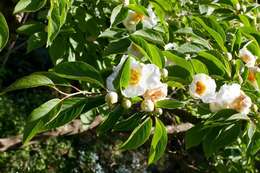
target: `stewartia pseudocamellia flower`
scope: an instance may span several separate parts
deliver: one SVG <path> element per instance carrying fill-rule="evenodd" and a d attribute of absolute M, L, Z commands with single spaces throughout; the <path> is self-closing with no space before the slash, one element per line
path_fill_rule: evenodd
<path fill-rule="evenodd" d="M 151 99 L 155 101 L 165 98 L 167 94 L 167 84 L 164 84 L 160 82 L 161 76 L 160 71 L 158 67 L 156 65 L 152 64 L 144 64 L 137 61 L 134 58 L 130 57 L 128 58 L 131 58 L 130 73 L 130 78 L 128 86 L 121 91 L 123 96 L 127 98 L 130 98 L 138 96 L 142 96 L 147 99 Z M 115 80 L 127 57 L 128 56 L 123 56 L 120 62 L 114 69 L 113 73 L 108 77 L 106 81 L 108 90 L 111 91 L 116 91 L 113 82 Z"/>
<path fill-rule="evenodd" d="M 142 22 L 144 28 L 150 28 L 150 29 L 156 26 L 158 22 L 158 20 L 154 12 L 153 11 L 151 6 L 148 6 L 148 7 L 147 11 L 149 16 L 145 16 L 144 14 L 136 12 L 129 10 L 128 15 L 124 21 L 123 20 L 123 25 L 130 31 L 135 31 L 136 29 L 137 24 L 140 22 Z"/>
<path fill-rule="evenodd" d="M 200 99 L 205 103 L 210 103 L 215 98 L 216 86 L 215 80 L 213 79 L 209 76 L 201 73 L 202 74 L 196 74 L 193 78 L 193 80 L 189 87 L 189 91 L 191 95 L 194 99 Z"/>
<path fill-rule="evenodd" d="M 251 99 L 242 91 L 241 92 L 241 87 L 240 85 L 235 83 L 236 84 L 224 84 L 217 93 L 214 101 L 210 103 L 210 108 L 212 112 L 215 112 L 224 109 L 233 109 L 243 114 L 248 114 L 250 110 L 252 103 Z"/>
<path fill-rule="evenodd" d="M 244 61 L 242 62 L 245 62 L 247 67 L 254 67 L 255 65 L 256 60 L 256 56 L 253 55 L 248 49 L 244 47 L 245 48 L 240 49 L 239 53 L 239 57 Z"/>

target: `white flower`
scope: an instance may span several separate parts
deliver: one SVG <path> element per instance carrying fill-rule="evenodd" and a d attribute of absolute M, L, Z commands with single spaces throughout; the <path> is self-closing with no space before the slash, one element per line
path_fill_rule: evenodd
<path fill-rule="evenodd" d="M 147 90 L 155 88 L 160 86 L 161 84 L 160 80 L 161 76 L 159 68 L 156 65 L 152 64 L 142 64 L 137 61 L 133 58 L 131 58 L 130 73 L 130 78 L 128 86 L 122 90 L 122 93 L 125 97 L 130 98 L 137 96 L 142 96 Z M 116 90 L 113 83 L 117 76 L 118 76 L 119 72 L 123 65 L 123 64 L 128 56 L 123 56 L 119 64 L 114 68 L 114 72 L 108 77 L 106 81 L 108 90 L 112 91 Z"/>
<path fill-rule="evenodd" d="M 208 103 L 215 99 L 216 85 L 214 78 L 213 80 L 210 76 L 201 73 L 194 76 L 193 80 L 189 87 L 189 91 L 192 97 L 196 99 L 203 99 L 201 100 L 205 103 Z"/>
<path fill-rule="evenodd" d="M 240 90 L 241 86 L 239 84 L 233 83 L 235 84 L 229 84 L 231 85 L 226 84 L 222 85 L 220 89 L 217 93 L 216 96 L 215 103 L 221 106 L 221 107 L 228 108 L 229 108 L 229 106 L 233 101 L 234 103 L 234 100 L 240 96 Z"/>
<path fill-rule="evenodd" d="M 247 77 L 248 80 L 258 92 L 259 88 L 256 78 L 256 73 L 259 72 L 259 68 L 257 67 L 251 67 L 250 69 L 249 67 L 248 79 Z"/>
<path fill-rule="evenodd" d="M 144 99 L 148 100 L 152 100 L 154 103 L 160 100 L 162 100 L 166 98 L 168 90 L 167 89 L 168 85 L 167 87 L 167 84 L 163 84 L 163 83 L 159 85 L 159 86 L 152 89 L 147 90 L 144 95 L 143 94 Z"/>
<path fill-rule="evenodd" d="M 146 112 L 150 112 L 154 111 L 155 105 L 154 107 L 154 102 L 151 100 L 144 100 L 141 104 L 141 110 Z"/>
<path fill-rule="evenodd" d="M 256 58 L 249 50 L 246 49 L 248 48 L 243 47 L 245 48 L 240 49 L 239 53 L 239 57 L 245 62 L 247 67 L 253 67 L 255 66 Z"/>
<path fill-rule="evenodd" d="M 105 99 L 108 105 L 110 105 L 114 104 L 118 102 L 118 94 L 116 92 L 112 91 L 110 91 L 110 93 L 109 91 L 105 97 Z"/>
<path fill-rule="evenodd" d="M 123 25 L 130 31 L 134 31 L 136 30 L 136 26 L 139 22 L 144 20 L 144 15 L 140 13 L 129 10 L 128 15 L 126 18 L 125 20 L 124 18 Z"/>
<path fill-rule="evenodd" d="M 119 73 L 119 72 L 128 56 L 127 55 L 123 55 L 123 57 L 121 59 L 119 64 L 113 69 L 113 73 L 106 79 L 106 85 L 108 90 L 111 91 L 116 91 L 116 88 L 115 90 L 113 82 L 115 78 L 116 78 Z"/>
<path fill-rule="evenodd" d="M 248 114 L 250 111 L 250 107 L 252 106 L 252 102 L 250 98 L 242 91 L 241 92 L 241 88 L 239 84 L 229 84 L 231 85 L 224 84 L 220 89 L 216 96 L 216 97 L 215 101 L 211 102 L 210 105 L 210 109 L 212 112 L 216 112 L 223 109 L 233 109 L 243 114 Z"/>
<path fill-rule="evenodd" d="M 122 89 L 122 93 L 125 97 L 130 98 L 143 95 L 146 91 L 148 89 L 153 89 L 153 88 L 158 86 L 161 84 L 160 79 L 160 71 L 158 67 L 156 65 L 152 64 L 147 64 L 145 65 L 141 64 L 134 60 L 131 65 L 131 70 L 130 79 L 128 87 L 123 90 Z"/>
<path fill-rule="evenodd" d="M 151 5 L 149 5 L 147 11 L 149 15 L 150 16 L 145 16 L 143 22 L 143 24 L 144 28 L 148 28 L 152 29 L 153 28 L 157 25 L 158 21 L 157 17 L 154 12 Z"/>
<path fill-rule="evenodd" d="M 177 45 L 174 43 L 169 43 L 164 46 L 164 50 L 173 50 Z"/>
<path fill-rule="evenodd" d="M 236 110 L 236 111 L 246 115 L 247 114 L 250 112 L 250 107 L 252 106 L 252 102 L 250 98 L 251 97 L 249 97 L 242 91 L 241 90 L 240 96 L 236 98 L 232 104 L 231 103 L 230 108 Z"/>
<path fill-rule="evenodd" d="M 135 31 L 138 23 L 141 22 L 143 23 L 143 27 L 145 28 L 149 28 L 151 29 L 157 25 L 158 21 L 158 20 L 154 12 L 153 11 L 151 6 L 148 6 L 148 7 L 147 11 L 149 16 L 145 16 L 144 14 L 132 11 L 133 10 L 129 10 L 128 15 L 126 18 L 125 20 L 124 18 L 123 25 L 130 31 Z"/>

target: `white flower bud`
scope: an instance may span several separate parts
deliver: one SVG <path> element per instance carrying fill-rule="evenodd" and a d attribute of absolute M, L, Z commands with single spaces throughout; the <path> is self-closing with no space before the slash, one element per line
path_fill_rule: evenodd
<path fill-rule="evenodd" d="M 258 106 L 255 104 L 253 104 L 253 110 L 254 112 L 258 112 Z"/>
<path fill-rule="evenodd" d="M 105 101 L 106 99 L 107 104 L 111 105 L 117 103 L 118 101 L 118 94 L 115 92 L 111 91 L 108 93 L 107 94 L 105 97 Z"/>
<path fill-rule="evenodd" d="M 126 109 L 127 109 L 131 108 L 132 104 L 130 100 L 128 99 L 124 99 L 122 103 L 122 106 Z"/>
<path fill-rule="evenodd" d="M 155 110 L 156 114 L 161 115 L 163 114 L 163 110 L 160 108 L 156 108 Z"/>
<path fill-rule="evenodd" d="M 162 78 L 167 78 L 168 76 L 168 70 L 164 68 L 162 69 L 161 70 L 161 74 Z"/>
<path fill-rule="evenodd" d="M 232 59 L 232 55 L 229 51 L 227 54 L 228 61 L 231 61 Z"/>
<path fill-rule="evenodd" d="M 149 112 L 155 111 L 154 110 L 154 106 L 155 108 L 153 101 L 151 100 L 145 100 L 141 103 L 141 107 L 142 111 Z"/>
<path fill-rule="evenodd" d="M 239 11 L 240 11 L 241 7 L 239 3 L 236 3 L 235 7 L 236 5 L 236 10 Z"/>

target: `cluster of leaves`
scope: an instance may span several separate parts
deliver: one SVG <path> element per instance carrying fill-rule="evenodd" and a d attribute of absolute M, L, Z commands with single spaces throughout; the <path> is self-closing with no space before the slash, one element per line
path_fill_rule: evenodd
<path fill-rule="evenodd" d="M 24 133 L 24 143 L 28 142 L 37 133 L 64 125 L 82 114 L 103 114 L 107 117 L 97 130 L 100 134 L 110 131 L 133 131 L 126 142 L 121 145 L 121 149 L 134 149 L 145 143 L 153 133 L 149 159 L 149 164 L 157 161 L 163 153 L 167 144 L 167 130 L 160 117 L 141 112 L 138 108 L 138 99 L 133 99 L 134 107 L 129 110 L 125 110 L 120 105 L 116 105 L 110 111 L 104 100 L 106 91 L 104 82 L 113 65 L 119 61 L 119 57 L 127 51 L 130 45 L 134 44 L 144 58 L 144 62 L 152 63 L 161 68 L 168 68 L 169 76 L 166 82 L 170 86 L 175 88 L 171 95 L 172 99 L 157 102 L 156 107 L 165 109 L 177 116 L 176 109 L 182 109 L 192 116 L 196 117 L 199 123 L 186 133 L 185 141 L 187 149 L 202 144 L 205 155 L 209 157 L 217 155 L 220 149 L 242 141 L 246 146 L 245 152 L 248 157 L 253 158 L 259 150 L 259 138 L 258 118 L 259 113 L 256 109 L 247 116 L 243 116 L 232 110 L 225 110 L 215 113 L 211 113 L 208 106 L 192 99 L 187 92 L 187 88 L 196 73 L 204 73 L 214 77 L 219 85 L 228 82 L 236 82 L 241 84 L 242 88 L 251 98 L 256 107 L 259 106 L 259 98 L 260 94 L 248 81 L 249 70 L 238 57 L 239 50 L 245 45 L 255 56 L 260 57 L 259 12 L 260 8 L 257 2 L 242 0 L 221 0 L 217 1 L 203 0 L 186 1 L 164 0 L 133 0 L 129 6 L 124 6 L 121 2 L 111 1 L 90 1 L 52 0 L 48 1 L 40 0 L 32 2 L 28 0 L 20 0 L 14 9 L 14 13 L 45 12 L 40 21 L 25 24 L 17 29 L 18 34 L 30 36 L 27 43 L 27 52 L 32 51 L 40 47 L 47 46 L 54 67 L 47 72 L 38 72 L 20 79 L 4 90 L 2 94 L 15 90 L 43 86 L 48 86 L 60 92 L 64 97 L 50 100 L 34 110 L 28 118 Z M 130 32 L 121 24 L 130 10 L 147 15 L 146 9 L 149 3 L 153 5 L 156 14 L 159 20 L 159 25 L 152 29 L 146 29 L 138 24 L 136 32 Z M 0 49 L 4 47 L 8 40 L 8 29 L 7 24 L 1 14 L 0 23 Z M 129 70 L 122 70 L 119 80 L 119 85 L 125 85 Z M 174 47 L 171 51 L 164 50 L 164 46 L 168 43 L 173 43 Z M 63 88 L 72 88 L 75 93 L 64 93 Z M 174 64 L 166 66 L 165 58 Z M 260 83 L 259 72 L 256 76 L 258 86 Z M 228 58 L 228 52 L 233 56 L 232 62 Z"/>

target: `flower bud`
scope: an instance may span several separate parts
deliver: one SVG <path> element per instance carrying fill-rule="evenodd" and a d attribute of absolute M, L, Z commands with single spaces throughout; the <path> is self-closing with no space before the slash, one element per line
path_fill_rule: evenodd
<path fill-rule="evenodd" d="M 155 111 L 154 110 L 154 102 L 153 104 L 152 100 L 145 100 L 141 103 L 141 107 L 142 111 L 149 112 Z"/>
<path fill-rule="evenodd" d="M 227 54 L 228 61 L 231 61 L 232 59 L 232 55 L 229 51 Z"/>
<path fill-rule="evenodd" d="M 107 104 L 111 105 L 117 103 L 118 101 L 118 94 L 116 92 L 110 91 L 110 93 L 109 91 L 105 97 L 105 101 L 106 99 Z"/>
<path fill-rule="evenodd" d="M 161 74 L 162 78 L 167 78 L 168 76 L 168 70 L 164 68 L 162 69 L 161 70 Z"/>
<path fill-rule="evenodd" d="M 160 108 L 156 108 L 155 111 L 156 114 L 161 115 L 163 114 L 163 110 Z"/>
<path fill-rule="evenodd" d="M 254 112 L 258 112 L 258 106 L 255 104 L 253 104 L 253 110 Z"/>
<path fill-rule="evenodd" d="M 130 100 L 128 99 L 124 99 L 122 103 L 122 106 L 126 109 L 127 109 L 131 108 L 132 104 Z"/>

